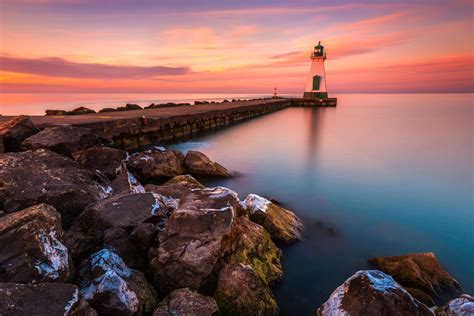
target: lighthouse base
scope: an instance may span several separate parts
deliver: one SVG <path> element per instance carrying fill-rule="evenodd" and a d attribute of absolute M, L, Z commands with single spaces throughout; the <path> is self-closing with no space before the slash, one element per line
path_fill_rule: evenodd
<path fill-rule="evenodd" d="M 326 92 L 304 92 L 303 99 L 327 99 L 328 97 L 328 93 Z"/>

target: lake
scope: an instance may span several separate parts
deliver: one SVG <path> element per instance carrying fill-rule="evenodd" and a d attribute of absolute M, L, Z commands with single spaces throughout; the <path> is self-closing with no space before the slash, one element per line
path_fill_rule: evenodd
<path fill-rule="evenodd" d="M 274 289 L 282 315 L 312 315 L 319 305 L 327 299 L 332 291 L 357 270 L 369 268 L 367 261 L 371 257 L 403 254 L 415 252 L 434 252 L 443 266 L 461 282 L 468 293 L 474 294 L 474 211 L 473 188 L 474 177 L 473 154 L 473 94 L 412 94 L 408 95 L 338 95 L 338 108 L 289 108 L 172 146 L 182 150 L 194 149 L 202 151 L 218 162 L 239 173 L 237 178 L 210 182 L 205 184 L 226 186 L 238 192 L 242 200 L 250 192 L 276 199 L 303 219 L 305 226 L 305 240 L 284 248 L 283 264 L 285 277 Z"/>

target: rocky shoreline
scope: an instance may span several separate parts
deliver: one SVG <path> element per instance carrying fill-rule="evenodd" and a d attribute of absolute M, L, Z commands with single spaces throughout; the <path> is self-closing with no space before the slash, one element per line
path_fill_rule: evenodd
<path fill-rule="evenodd" d="M 38 129 L 27 116 L 21 116 L 0 125 L 0 255 L 0 315 L 69 315 L 279 315 L 278 305 L 270 287 L 283 277 L 281 246 L 302 240 L 303 223 L 294 213 L 259 195 L 250 194 L 242 201 L 237 193 L 225 187 L 206 188 L 195 177 L 207 176 L 227 178 L 233 176 L 233 172 L 199 152 L 191 151 L 186 153 L 157 147 L 133 153 L 105 146 L 103 140 L 89 129 L 67 125 Z M 314 307 L 316 315 L 472 315 L 474 311 L 474 298 L 463 293 L 461 285 L 441 267 L 433 253 L 370 259 L 375 270 L 358 271 L 337 288 L 323 305 Z"/>

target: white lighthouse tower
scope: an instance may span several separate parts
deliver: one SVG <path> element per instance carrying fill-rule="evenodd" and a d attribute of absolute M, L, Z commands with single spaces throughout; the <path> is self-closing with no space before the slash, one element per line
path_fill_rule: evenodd
<path fill-rule="evenodd" d="M 303 97 L 305 99 L 327 99 L 328 97 L 327 89 L 326 84 L 326 78 L 325 71 L 324 62 L 326 58 L 326 54 L 324 51 L 324 46 L 319 42 L 317 46 L 314 47 L 314 51 L 311 55 L 312 62 L 305 90 Z"/>

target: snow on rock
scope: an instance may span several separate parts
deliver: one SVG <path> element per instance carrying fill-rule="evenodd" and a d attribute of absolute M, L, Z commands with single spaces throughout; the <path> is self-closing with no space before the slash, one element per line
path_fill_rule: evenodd
<path fill-rule="evenodd" d="M 266 212 L 268 208 L 268 207 L 271 202 L 263 197 L 260 196 L 255 194 L 249 194 L 243 203 L 248 209 L 251 215 L 257 211 Z"/>
<path fill-rule="evenodd" d="M 69 267 L 69 260 L 68 249 L 57 239 L 55 227 L 51 227 L 49 232 L 42 232 L 39 238 L 41 242 L 40 245 L 43 255 L 43 260 L 38 260 L 34 265 L 37 270 L 39 274 L 43 275 L 46 279 L 55 280 L 59 278 L 61 272 L 68 271 Z"/>
<path fill-rule="evenodd" d="M 474 297 L 467 294 L 463 294 L 458 298 L 454 299 L 448 302 L 448 304 L 440 308 L 436 307 L 432 308 L 437 316 L 454 316 L 452 315 L 461 316 L 470 316 L 474 315 Z"/>

